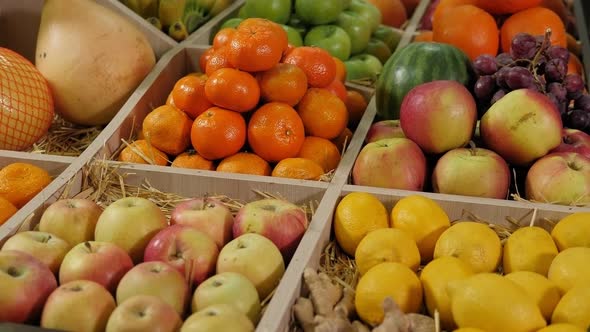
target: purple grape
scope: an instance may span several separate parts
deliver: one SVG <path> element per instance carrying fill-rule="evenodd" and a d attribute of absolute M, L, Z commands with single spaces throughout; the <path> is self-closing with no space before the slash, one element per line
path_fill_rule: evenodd
<path fill-rule="evenodd" d="M 555 96 L 551 93 L 547 93 L 546 95 L 551 101 L 555 106 L 558 111 L 560 108 L 560 102 L 557 98 L 556 96 Z"/>
<path fill-rule="evenodd" d="M 495 75 L 494 75 L 496 79 L 496 85 L 502 88 L 508 88 L 507 82 L 506 82 L 508 71 L 509 73 L 510 67 L 501 67 Z"/>
<path fill-rule="evenodd" d="M 509 88 L 513 90 L 530 87 L 534 85 L 534 78 L 528 69 L 521 67 L 513 67 L 508 69 L 505 80 Z"/>
<path fill-rule="evenodd" d="M 527 33 L 519 33 L 514 36 L 511 42 L 510 53 L 513 59 L 527 59 L 532 60 L 537 52 L 537 48 L 536 39 L 531 35 Z"/>
<path fill-rule="evenodd" d="M 587 112 L 590 112 L 590 95 L 584 94 L 575 99 L 574 106 L 575 108 L 583 110 Z"/>
<path fill-rule="evenodd" d="M 507 94 L 507 91 L 505 90 L 499 90 L 495 92 L 491 99 L 490 104 L 493 104 L 503 97 Z"/>
<path fill-rule="evenodd" d="M 560 83 L 554 82 L 547 84 L 547 92 L 548 92 L 554 95 L 560 102 L 564 102 L 567 101 L 567 91 L 564 85 Z"/>
<path fill-rule="evenodd" d="M 551 45 L 550 41 L 545 42 L 545 44 L 544 45 L 545 37 L 544 35 L 536 35 L 535 38 L 537 43 L 537 47 L 542 49 L 542 51 L 546 51 L 549 46 Z"/>
<path fill-rule="evenodd" d="M 576 74 L 570 74 L 564 77 L 563 83 L 567 91 L 568 98 L 572 99 L 576 99 L 583 94 L 584 87 L 584 83 L 580 75 Z"/>
<path fill-rule="evenodd" d="M 590 123 L 590 113 L 583 111 L 584 110 L 575 109 L 569 114 L 567 123 L 566 123 L 568 128 L 582 130 L 586 129 Z"/>
<path fill-rule="evenodd" d="M 537 58 L 536 63 L 536 65 L 534 69 L 536 71 L 537 75 L 543 75 L 545 71 L 545 67 L 547 62 L 547 58 L 545 56 L 541 55 Z"/>
<path fill-rule="evenodd" d="M 495 59 L 498 66 L 500 67 L 512 64 L 515 61 L 509 53 L 501 53 L 497 55 Z"/>
<path fill-rule="evenodd" d="M 496 60 L 493 56 L 486 54 L 478 56 L 473 62 L 473 66 L 475 71 L 477 75 L 491 75 L 495 73 L 498 69 L 497 65 Z"/>
<path fill-rule="evenodd" d="M 494 78 L 490 75 L 486 75 L 484 76 L 480 76 L 476 82 L 474 88 L 474 93 L 476 97 L 480 100 L 484 101 L 488 101 L 491 97 L 494 92 L 496 87 L 496 83 Z"/>
<path fill-rule="evenodd" d="M 567 63 L 560 59 L 550 59 L 545 66 L 544 73 L 545 77 L 548 82 L 561 82 L 564 78 L 567 72 Z"/>
<path fill-rule="evenodd" d="M 566 64 L 568 63 L 570 54 L 568 49 L 558 46 L 551 46 L 545 51 L 546 56 L 550 59 L 560 59 L 564 60 Z"/>

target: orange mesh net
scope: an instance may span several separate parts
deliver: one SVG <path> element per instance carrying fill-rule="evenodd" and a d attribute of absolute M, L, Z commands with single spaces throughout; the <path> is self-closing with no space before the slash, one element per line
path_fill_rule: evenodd
<path fill-rule="evenodd" d="M 0 48 L 0 149 L 13 150 L 23 150 L 29 147 L 43 136 L 48 130 L 54 117 L 54 105 L 52 96 L 46 81 L 33 64 L 22 56 L 6 48 Z"/>

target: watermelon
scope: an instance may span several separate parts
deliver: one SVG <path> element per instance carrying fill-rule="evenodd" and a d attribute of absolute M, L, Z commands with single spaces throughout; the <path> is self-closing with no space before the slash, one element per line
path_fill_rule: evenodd
<path fill-rule="evenodd" d="M 471 62 L 464 52 L 452 45 L 432 42 L 413 42 L 400 49 L 391 56 L 385 64 L 376 84 L 376 96 L 377 116 L 382 120 L 392 120 L 399 119 L 401 103 L 404 97 L 411 89 L 420 84 L 438 80 L 455 80 L 469 88 L 474 77 Z"/>

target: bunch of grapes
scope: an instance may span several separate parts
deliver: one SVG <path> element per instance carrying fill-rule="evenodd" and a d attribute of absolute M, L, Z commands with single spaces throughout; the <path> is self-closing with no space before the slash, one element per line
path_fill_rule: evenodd
<path fill-rule="evenodd" d="M 590 96 L 584 93 L 584 81 L 578 74 L 567 74 L 568 64 L 570 54 L 568 49 L 550 44 L 550 30 L 543 36 L 535 36 L 525 33 L 519 33 L 512 39 L 510 53 L 501 53 L 495 57 L 490 55 L 482 55 L 473 60 L 473 67 L 478 77 L 473 89 L 478 102 L 486 109 L 509 92 L 518 89 L 531 89 L 545 94 L 555 105 L 559 111 L 566 127 L 590 132 Z"/>

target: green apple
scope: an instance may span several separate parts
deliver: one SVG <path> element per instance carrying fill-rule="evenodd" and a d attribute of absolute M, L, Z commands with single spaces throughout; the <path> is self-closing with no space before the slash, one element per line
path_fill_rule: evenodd
<path fill-rule="evenodd" d="M 371 28 L 369 24 L 365 19 L 365 18 L 356 12 L 346 10 L 342 12 L 338 17 L 336 24 L 346 32 L 350 38 L 351 42 L 351 53 L 356 54 L 361 52 L 367 48 L 371 34 Z"/>
<path fill-rule="evenodd" d="M 328 24 L 336 21 L 343 8 L 343 4 L 342 0 L 295 0 L 295 12 L 300 19 L 307 24 L 314 25 Z"/>
<path fill-rule="evenodd" d="M 397 47 L 402 37 L 403 31 L 384 25 L 379 25 L 372 35 L 373 38 L 383 41 L 388 47 L 391 52 L 393 53 Z"/>
<path fill-rule="evenodd" d="M 301 36 L 305 35 L 307 31 L 307 27 L 303 21 L 294 13 L 292 13 L 290 18 L 286 25 L 295 29 L 299 32 Z"/>
<path fill-rule="evenodd" d="M 351 0 L 342 0 L 343 6 L 343 10 L 345 10 L 349 8 L 351 4 Z"/>
<path fill-rule="evenodd" d="M 236 18 L 231 18 L 227 20 L 220 26 L 219 30 L 226 28 L 235 28 L 245 19 L 238 17 L 234 17 Z"/>
<path fill-rule="evenodd" d="M 347 60 L 350 56 L 351 52 L 351 40 L 345 30 L 336 25 L 319 25 L 309 30 L 305 36 L 304 43 L 307 46 L 317 46 L 329 52 L 333 56 L 338 58 L 343 61 Z"/>
<path fill-rule="evenodd" d="M 366 1 L 360 0 L 351 0 L 350 6 L 349 6 L 348 10 L 353 11 L 358 13 L 370 24 L 371 32 L 375 32 L 382 21 L 382 15 L 380 11 L 377 7 L 370 3 Z"/>
<path fill-rule="evenodd" d="M 371 38 L 365 51 L 365 53 L 372 55 L 378 58 L 383 65 L 388 60 L 392 53 L 387 45 L 382 41 L 375 38 Z"/>
<path fill-rule="evenodd" d="M 217 263 L 217 273 L 230 272 L 234 272 L 242 274 L 248 278 L 255 286 L 258 292 L 260 299 L 265 299 L 275 288 L 279 283 L 285 271 L 285 266 L 282 255 L 277 247 L 272 241 L 265 237 L 256 233 L 246 233 L 236 238 L 224 246 L 219 255 Z"/>
<path fill-rule="evenodd" d="M 179 332 L 207 332 L 211 331 L 252 332 L 254 331 L 254 325 L 246 315 L 231 305 L 227 304 L 215 304 L 193 314 L 186 319 Z"/>
<path fill-rule="evenodd" d="M 242 8 L 244 10 L 244 14 L 250 17 L 264 18 L 280 24 L 288 23 L 292 7 L 292 0 L 247 0 Z"/>
<path fill-rule="evenodd" d="M 347 77 L 347 81 L 353 80 L 376 79 L 380 73 L 383 67 L 379 59 L 372 55 L 368 54 L 361 54 L 352 57 L 347 61 L 344 62 L 346 67 Z"/>
<path fill-rule="evenodd" d="M 298 30 L 292 27 L 285 25 L 281 25 L 286 32 L 287 32 L 288 42 L 290 44 L 296 47 L 302 46 L 303 44 L 303 40 Z"/>
<path fill-rule="evenodd" d="M 257 290 L 250 280 L 241 274 L 233 272 L 225 272 L 216 275 L 206 280 L 198 286 L 194 293 L 192 300 L 192 313 L 197 312 L 211 305 L 218 304 L 229 304 L 234 306 L 249 317 L 252 322 L 256 324 L 260 317 L 261 305 Z"/>

